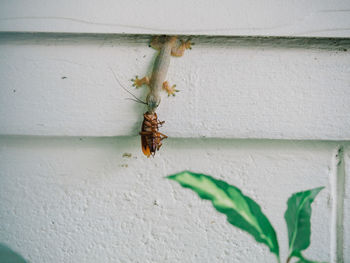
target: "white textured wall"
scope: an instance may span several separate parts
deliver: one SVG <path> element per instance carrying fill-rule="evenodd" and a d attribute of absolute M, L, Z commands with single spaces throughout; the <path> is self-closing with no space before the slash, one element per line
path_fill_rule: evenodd
<path fill-rule="evenodd" d="M 326 186 L 313 205 L 311 248 L 305 253 L 316 260 L 330 261 L 332 237 L 332 184 L 335 174 L 334 160 L 338 143 L 315 142 L 206 139 L 170 139 L 155 159 L 146 159 L 140 151 L 139 137 L 99 138 L 44 138 L 2 137 L 0 143 L 1 147 L 0 166 L 6 168 L 1 176 L 0 197 L 2 204 L 0 211 L 2 222 L 0 229 L 2 242 L 9 244 L 32 262 L 226 262 L 274 262 L 274 257 L 264 245 L 257 245 L 251 236 L 229 225 L 224 216 L 216 212 L 208 202 L 200 200 L 193 192 L 184 189 L 174 182 L 164 179 L 165 175 L 187 169 L 214 175 L 239 187 L 260 204 L 276 229 L 281 248 L 282 259 L 286 257 L 288 240 L 286 227 L 283 216 L 286 209 L 286 201 L 293 192 L 320 186 Z M 124 152 L 132 153 L 132 158 L 123 157 Z"/>
<path fill-rule="evenodd" d="M 224 1 L 219 5 L 207 0 L 199 6 L 193 1 L 152 1 L 147 4 L 136 1 L 101 1 L 97 4 L 90 1 L 30 2 L 17 0 L 0 3 L 0 245 L 6 245 L 32 262 L 275 262 L 274 258 L 265 246 L 257 244 L 252 237 L 228 224 L 224 216 L 216 212 L 208 201 L 202 201 L 194 193 L 163 177 L 185 169 L 212 175 L 238 187 L 259 203 L 277 231 L 283 263 L 287 255 L 287 231 L 283 216 L 287 199 L 292 193 L 320 186 L 326 186 L 313 203 L 311 246 L 305 254 L 315 260 L 333 262 L 350 262 L 350 227 L 347 223 L 350 219 L 350 117 L 350 5 L 348 1 L 304 1 L 285 3 L 269 0 L 264 5 L 245 1 Z M 148 159 L 141 154 L 139 131 L 145 107 L 124 99 L 129 96 L 114 79 L 111 68 L 115 71 L 120 82 L 131 89 L 130 78 L 150 72 L 156 52 L 147 46 L 151 35 L 161 33 L 192 34 L 196 45 L 182 57 L 171 60 L 168 79 L 182 91 L 174 98 L 164 97 L 158 111 L 160 119 L 166 121 L 162 131 L 170 137 L 155 158 Z M 143 99 L 145 91 L 132 91 Z"/>

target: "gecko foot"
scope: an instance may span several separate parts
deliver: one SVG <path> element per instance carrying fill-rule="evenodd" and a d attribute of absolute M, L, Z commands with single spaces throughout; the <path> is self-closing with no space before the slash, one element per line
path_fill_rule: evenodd
<path fill-rule="evenodd" d="M 193 45 L 194 45 L 196 44 L 192 43 L 190 39 L 189 39 L 186 41 L 181 40 L 181 46 L 182 44 L 185 48 L 186 49 L 190 49 L 191 50 Z"/>
<path fill-rule="evenodd" d="M 180 57 L 184 55 L 185 50 L 190 49 L 192 49 L 192 45 L 194 45 L 194 43 L 192 43 L 190 39 L 186 41 L 182 40 L 180 40 L 180 44 L 176 46 L 173 47 L 171 51 L 171 55 L 176 57 Z"/>
<path fill-rule="evenodd" d="M 170 95 L 175 96 L 175 93 L 180 91 L 176 89 L 175 90 L 176 85 L 170 86 L 168 82 L 166 80 L 163 84 L 162 88 L 168 93 L 168 98 Z"/>
<path fill-rule="evenodd" d="M 131 79 L 131 80 L 133 83 L 132 87 L 133 86 L 137 88 L 141 87 L 143 85 L 149 85 L 149 78 L 147 77 L 145 77 L 141 79 L 138 78 L 138 76 L 136 76 L 135 79 Z"/>

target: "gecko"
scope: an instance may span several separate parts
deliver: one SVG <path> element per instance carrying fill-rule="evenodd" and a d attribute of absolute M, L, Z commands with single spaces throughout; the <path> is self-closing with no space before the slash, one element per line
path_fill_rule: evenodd
<path fill-rule="evenodd" d="M 146 103 L 148 107 L 148 112 L 151 114 L 155 113 L 155 111 L 159 105 L 161 101 L 161 96 L 160 94 L 162 89 L 168 93 L 168 96 L 172 95 L 175 96 L 175 92 L 178 92 L 175 85 L 170 86 L 166 80 L 166 76 L 168 71 L 171 56 L 180 57 L 183 55 L 186 49 L 191 49 L 191 45 L 193 45 L 189 40 L 185 41 L 181 40 L 176 36 L 156 36 L 151 40 L 150 46 L 159 51 L 158 55 L 155 60 L 151 76 L 146 76 L 140 79 L 136 75 L 136 79 L 132 79 L 133 85 L 137 88 L 146 85 L 151 89 L 146 98 Z"/>

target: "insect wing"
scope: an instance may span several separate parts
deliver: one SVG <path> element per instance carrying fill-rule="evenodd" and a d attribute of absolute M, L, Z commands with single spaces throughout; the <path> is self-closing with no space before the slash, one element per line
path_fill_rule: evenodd
<path fill-rule="evenodd" d="M 141 142 L 142 150 L 145 156 L 146 155 L 148 157 L 150 157 L 151 153 L 151 150 L 147 142 L 147 138 L 146 135 L 141 135 Z"/>
<path fill-rule="evenodd" d="M 146 122 L 146 118 L 144 114 L 144 119 L 142 123 L 142 126 L 140 134 L 141 136 L 141 142 L 142 152 L 148 157 L 150 157 L 151 153 L 151 150 L 148 141 L 148 135 L 146 134 L 141 134 L 145 132 L 146 132 L 146 126 L 147 126 L 145 122 Z"/>

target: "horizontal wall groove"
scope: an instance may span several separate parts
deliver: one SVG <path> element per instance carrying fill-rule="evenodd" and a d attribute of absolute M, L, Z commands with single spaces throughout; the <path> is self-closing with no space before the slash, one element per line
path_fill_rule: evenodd
<path fill-rule="evenodd" d="M 332 38 L 328 37 L 289 37 L 267 36 L 233 36 L 215 35 L 211 36 L 191 35 L 178 35 L 184 38 L 190 38 L 194 43 L 202 45 L 212 45 L 223 46 L 228 45 L 250 47 L 254 46 L 259 47 L 293 48 L 308 49 L 321 49 L 347 51 L 346 49 L 350 48 L 350 38 L 342 38 L 336 37 Z M 3 43 L 20 44 L 24 44 L 22 41 L 25 41 L 25 44 L 40 43 L 40 41 L 52 41 L 57 44 L 70 43 L 80 44 L 98 41 L 102 41 L 108 45 L 108 41 L 115 41 L 121 44 L 133 43 L 138 44 L 144 44 L 149 42 L 155 34 L 126 34 L 104 33 L 82 33 L 36 32 L 8 32 L 0 31 L 0 41 Z"/>
<path fill-rule="evenodd" d="M 299 145 L 303 144 L 318 145 L 316 144 L 325 145 L 333 145 L 337 148 L 338 145 L 342 145 L 344 147 L 350 146 L 350 140 L 345 140 L 340 141 L 332 140 L 306 140 L 278 139 L 256 138 L 216 138 L 212 137 L 208 138 L 188 137 L 170 137 L 165 140 L 163 144 L 166 145 L 166 141 L 171 141 L 176 143 L 178 141 L 191 141 L 193 142 L 197 141 L 206 142 L 238 142 L 252 144 L 257 143 L 261 143 L 266 144 L 270 143 L 275 144 L 284 144 Z M 12 141 L 17 140 L 30 141 L 28 140 L 39 141 L 61 140 L 84 141 L 94 141 L 99 140 L 103 141 L 124 140 L 136 140 L 140 139 L 140 136 L 49 136 L 27 135 L 0 135 L 0 141 L 10 140 Z"/>

